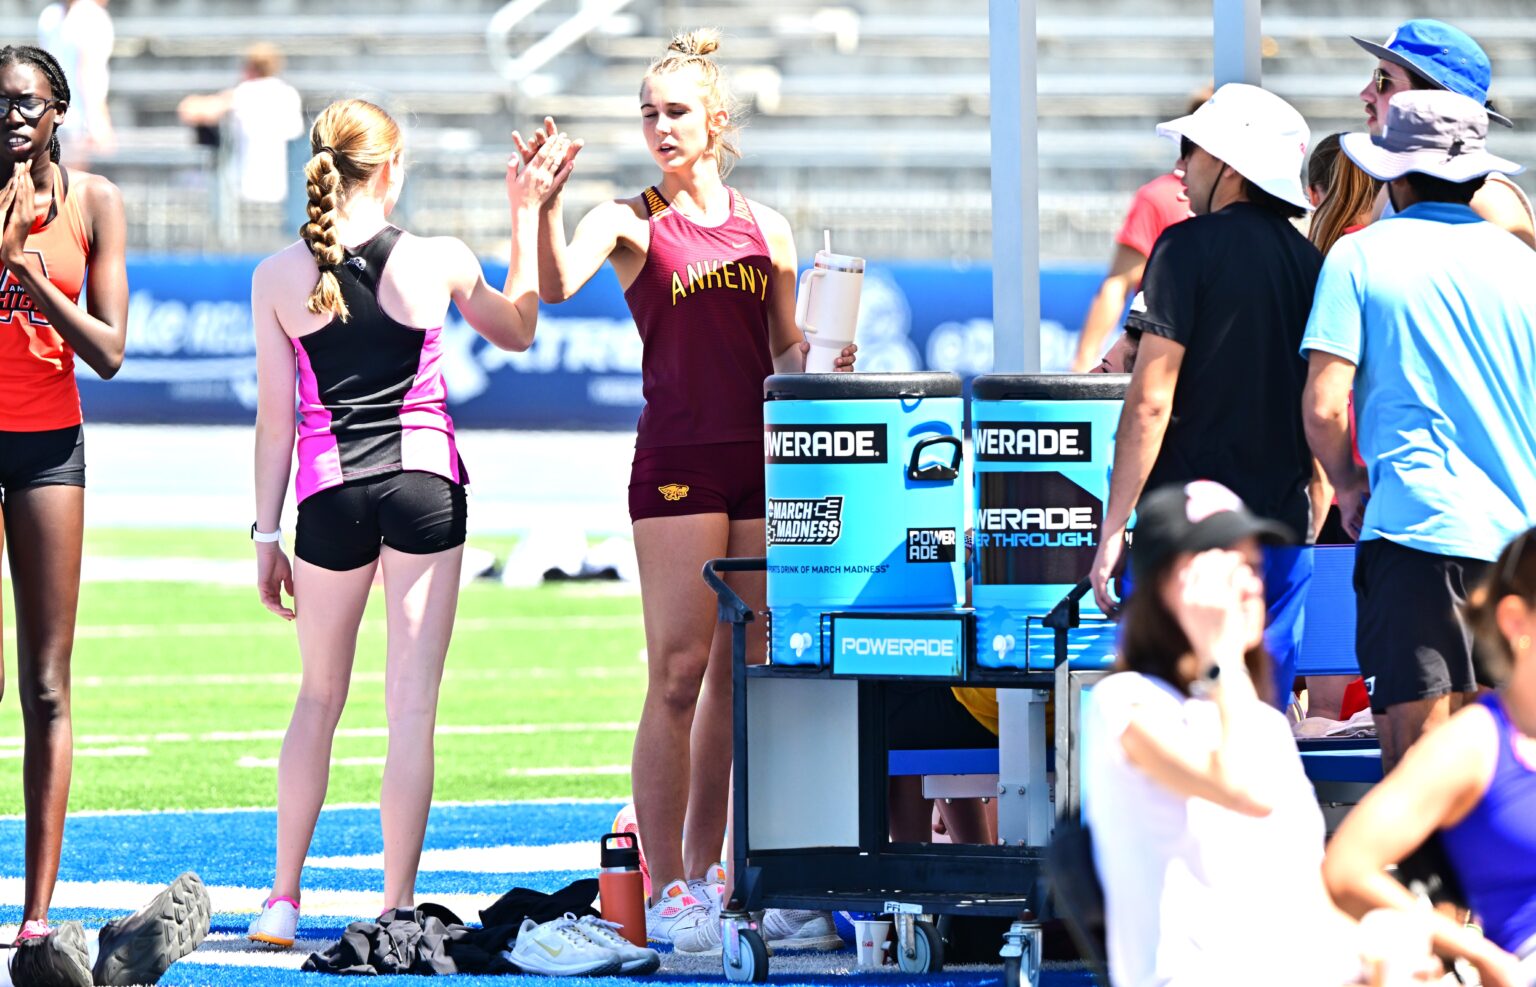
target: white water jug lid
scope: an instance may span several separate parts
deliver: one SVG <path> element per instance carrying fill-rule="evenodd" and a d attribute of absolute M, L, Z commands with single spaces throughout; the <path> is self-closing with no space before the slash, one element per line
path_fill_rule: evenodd
<path fill-rule="evenodd" d="M 820 249 L 815 255 L 814 262 L 814 268 L 830 271 L 863 274 L 865 267 L 865 258 L 835 253 Z"/>

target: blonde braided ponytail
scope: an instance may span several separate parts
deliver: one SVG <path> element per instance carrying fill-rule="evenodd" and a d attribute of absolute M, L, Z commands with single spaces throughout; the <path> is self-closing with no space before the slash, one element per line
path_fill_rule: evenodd
<path fill-rule="evenodd" d="M 335 271 L 345 261 L 345 252 L 336 233 L 336 219 L 344 200 L 359 186 L 367 183 L 386 162 L 398 159 L 402 143 L 398 125 L 386 112 L 374 104 L 360 100 L 344 100 L 329 105 L 316 120 L 310 134 L 312 156 L 305 168 L 308 218 L 299 231 L 299 236 L 308 246 L 320 270 L 318 280 L 307 301 L 307 309 L 315 314 L 331 313 L 344 322 L 350 317 Z"/>
<path fill-rule="evenodd" d="M 334 152 L 326 147 L 311 158 L 305 168 L 308 197 L 308 221 L 300 228 L 300 236 L 308 246 L 320 270 L 319 278 L 306 303 L 309 311 L 316 314 L 331 313 L 344 322 L 350 317 L 334 270 L 344 261 L 344 250 L 337 238 L 335 223 L 342 185 L 342 176 L 336 165 Z"/>

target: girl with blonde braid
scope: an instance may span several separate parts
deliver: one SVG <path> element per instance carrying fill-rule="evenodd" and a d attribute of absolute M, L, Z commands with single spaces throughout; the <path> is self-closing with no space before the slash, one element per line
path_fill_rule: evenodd
<path fill-rule="evenodd" d="M 252 280 L 252 306 L 257 349 L 258 395 L 255 453 L 257 583 L 263 605 L 296 625 L 302 666 L 301 686 L 279 759 L 276 873 L 270 898 L 248 932 L 251 940 L 288 948 L 297 934 L 301 869 L 325 795 L 333 735 L 345 701 L 360 622 L 376 569 L 382 568 L 388 631 L 385 699 L 389 733 L 380 800 L 384 850 L 384 908 L 411 907 L 433 784 L 433 737 L 438 690 L 456 608 L 466 517 L 466 471 L 456 449 L 439 362 L 442 319 L 451 301 L 474 329 L 499 348 L 521 352 L 533 343 L 537 312 L 536 241 L 540 206 L 567 173 L 580 146 L 557 133 L 526 163 L 514 157 L 505 174 L 513 246 L 507 279 L 501 291 L 487 283 L 473 253 L 457 238 L 418 238 L 388 223 L 404 179 L 400 129 L 384 110 L 362 100 L 344 100 L 328 106 L 314 122 L 306 174 L 310 207 L 298 241 L 260 263 Z M 279 526 L 297 436 L 298 468 L 293 481 L 298 508 L 293 567 L 283 551 Z"/>

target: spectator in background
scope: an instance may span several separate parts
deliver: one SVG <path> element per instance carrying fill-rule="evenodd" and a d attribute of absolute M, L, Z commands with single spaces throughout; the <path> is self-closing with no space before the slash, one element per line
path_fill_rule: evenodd
<path fill-rule="evenodd" d="M 1536 984 L 1536 770 L 1536 657 L 1532 644 L 1536 631 L 1536 531 L 1520 534 L 1493 564 L 1488 579 L 1470 596 L 1468 613 L 1480 646 L 1497 656 L 1502 689 L 1484 695 L 1414 747 L 1398 767 L 1376 786 L 1346 818 L 1329 846 L 1324 866 L 1324 877 L 1340 906 L 1358 914 L 1375 907 L 1413 911 L 1432 925 L 1436 948 L 1448 956 L 1467 959 L 1477 967 L 1484 987 L 1529 987 Z M 1436 832 L 1452 870 L 1486 936 L 1444 916 L 1421 910 L 1417 899 L 1385 870 L 1401 862 Z"/>
<path fill-rule="evenodd" d="M 1098 364 L 1086 372 L 1092 374 L 1128 374 L 1133 372 L 1141 337 L 1140 330 L 1128 326 L 1106 352 Z"/>
<path fill-rule="evenodd" d="M 1232 491 L 1212 481 L 1199 480 L 1158 489 L 1143 498 L 1131 562 L 1137 587 L 1126 603 L 1117 670 L 1095 686 L 1085 716 L 1083 754 L 1083 817 L 1093 836 L 1095 866 L 1104 888 L 1108 962 L 1113 987 L 1226 984 L 1287 987 L 1352 983 L 1359 968 L 1347 918 L 1333 908 L 1321 878 L 1325 824 L 1284 717 L 1263 702 L 1272 681 L 1264 644 L 1266 611 L 1261 543 L 1286 543 L 1293 537 L 1284 525 L 1251 514 Z"/>
<path fill-rule="evenodd" d="M 1310 363 L 1303 408 L 1309 445 L 1333 481 L 1346 531 L 1360 540 L 1353 579 L 1357 593 L 1357 650 L 1379 732 L 1384 769 L 1390 770 L 1422 734 L 1444 723 L 1478 688 L 1470 629 L 1459 611 L 1501 546 L 1536 520 L 1536 300 L 1527 289 L 1536 281 L 1536 256 L 1468 206 L 1489 174 L 1523 169 L 1486 151 L 1487 113 L 1477 100 L 1434 89 L 1399 93 L 1391 102 L 1382 135 L 1348 134 L 1340 141 L 1345 155 L 1387 186 L 1397 214 L 1335 244 L 1324 265 L 1301 349 Z M 1348 422 L 1350 388 L 1354 389 L 1363 469 L 1353 461 Z"/>
<path fill-rule="evenodd" d="M 1347 158 L 1340 155 L 1340 133 L 1335 133 L 1323 138 L 1314 149 L 1308 163 L 1308 195 L 1315 209 L 1307 236 L 1324 256 L 1341 237 L 1361 230 L 1370 223 L 1381 185 Z"/>
<path fill-rule="evenodd" d="M 1319 141 L 1308 160 L 1308 194 L 1315 208 L 1308 231 L 1308 238 L 1325 256 L 1340 238 L 1365 228 L 1371 222 L 1381 185 L 1339 152 L 1341 134 L 1334 133 Z M 1347 698 L 1346 693 L 1359 675 L 1307 676 L 1307 716 L 1343 720 L 1364 706 L 1363 687 Z M 1314 523 L 1318 523 L 1316 542 L 1320 545 L 1352 544 L 1354 540 L 1344 529 L 1333 492 L 1320 465 L 1316 471 L 1314 491 Z M 1350 411 L 1351 436 L 1355 435 L 1352 403 Z M 1354 453 L 1356 464 L 1363 467 L 1357 447 Z"/>
<path fill-rule="evenodd" d="M 1484 106 L 1490 120 L 1512 128 L 1511 121 L 1495 111 L 1487 98 L 1491 84 L 1491 62 L 1482 48 L 1469 35 L 1446 23 L 1428 19 L 1414 19 L 1401 25 L 1383 45 L 1355 37 L 1351 39 L 1380 60 L 1370 82 L 1359 94 L 1365 105 L 1369 134 L 1379 137 L 1388 114 L 1389 102 L 1396 94 L 1412 90 L 1446 90 L 1465 96 Z M 1536 218 L 1529 198 L 1508 176 L 1497 173 L 1489 175 L 1470 205 L 1477 215 L 1513 233 L 1529 246 L 1536 248 Z M 1385 196 L 1378 201 L 1378 211 L 1384 219 L 1395 210 Z"/>
<path fill-rule="evenodd" d="M 1123 316 L 1127 303 L 1139 289 L 1152 246 L 1165 229 L 1191 216 L 1183 179 L 1183 161 L 1181 157 L 1171 172 L 1159 176 L 1138 189 L 1115 240 L 1115 248 L 1109 270 L 1091 304 L 1081 329 L 1072 368 L 1073 373 L 1091 372 L 1099 360 L 1102 346 L 1111 329 Z M 1211 96 L 1211 90 L 1207 88 L 1192 98 L 1186 112 L 1191 114 Z"/>
<path fill-rule="evenodd" d="M 256 44 L 246 51 L 242 81 L 232 88 L 212 95 L 188 95 L 178 106 L 178 115 L 182 122 L 193 127 L 215 126 L 227 119 L 234 145 L 229 164 L 234 173 L 235 185 L 242 200 L 260 203 L 282 203 L 289 193 L 287 145 L 305 132 L 301 98 L 296 89 L 278 77 L 284 64 L 280 50 L 269 44 Z"/>
<path fill-rule="evenodd" d="M 1312 536 L 1308 487 L 1315 467 L 1303 432 L 1299 405 L 1307 367 L 1291 348 L 1300 344 L 1322 258 L 1290 222 L 1310 206 L 1299 181 L 1310 132 L 1299 113 L 1279 97 L 1251 85 L 1227 84 L 1192 115 L 1159 125 L 1159 133 L 1180 137 L 1193 218 L 1164 232 L 1149 259 L 1144 287 L 1126 322 L 1142 335 L 1117 432 L 1111 487 L 1091 577 L 1096 601 L 1105 614 L 1116 612 L 1108 581 L 1119 571 L 1129 518 L 1144 489 L 1202 478 L 1214 479 L 1238 491 L 1256 514 L 1283 523 L 1303 542 Z M 1266 552 L 1265 578 L 1270 608 L 1269 651 L 1276 657 L 1276 698 L 1288 704 L 1302 626 L 1301 611 L 1311 574 L 1311 553 L 1287 546 Z"/>
<path fill-rule="evenodd" d="M 109 0 L 58 0 L 44 9 L 37 22 L 40 47 L 52 53 L 61 64 L 73 96 L 71 111 L 60 124 L 59 130 L 65 163 L 71 167 L 80 167 L 95 154 L 112 152 L 116 143 L 107 103 L 109 84 L 108 62 L 116 39 L 111 17 L 105 8 Z"/>

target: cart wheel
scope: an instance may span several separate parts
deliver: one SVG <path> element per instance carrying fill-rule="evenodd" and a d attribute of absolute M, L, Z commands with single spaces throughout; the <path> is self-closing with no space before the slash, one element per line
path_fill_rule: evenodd
<path fill-rule="evenodd" d="M 760 934 L 752 929 L 742 929 L 738 932 L 740 947 L 737 963 L 732 964 L 728 949 L 722 951 L 723 966 L 725 978 L 730 982 L 743 983 L 767 983 L 769 968 L 768 950 Z"/>
<path fill-rule="evenodd" d="M 942 941 L 937 930 L 933 924 L 919 921 L 913 923 L 912 956 L 908 955 L 907 950 L 898 945 L 896 952 L 899 969 L 906 973 L 935 973 L 942 970 L 944 958 Z"/>
<path fill-rule="evenodd" d="M 1003 987 L 1038 987 L 1039 977 L 1039 966 L 1033 957 L 1010 956 L 1005 959 L 1004 966 Z"/>

